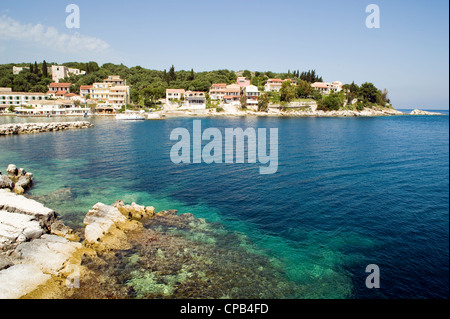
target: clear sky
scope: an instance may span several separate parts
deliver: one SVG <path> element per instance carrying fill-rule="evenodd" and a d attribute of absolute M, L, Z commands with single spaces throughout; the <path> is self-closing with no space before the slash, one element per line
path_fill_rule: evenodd
<path fill-rule="evenodd" d="M 0 63 L 32 62 L 46 60 L 50 62 L 88 61 L 122 63 L 130 67 L 138 65 L 152 69 L 169 69 L 173 63 L 177 70 L 183 69 L 199 71 L 220 69 L 285 72 L 289 69 L 302 71 L 314 68 L 325 81 L 339 80 L 345 83 L 373 82 L 379 89 L 388 88 L 393 105 L 398 108 L 449 109 L 449 4 L 447 0 L 422 1 L 402 0 L 328 0 L 314 1 L 292 0 L 230 0 L 224 1 L 184 0 L 144 1 L 90 0 L 50 1 L 0 0 Z M 80 29 L 69 29 L 66 25 L 66 6 L 72 3 L 80 7 Z M 380 7 L 380 29 L 366 28 L 366 6 L 373 3 Z"/>

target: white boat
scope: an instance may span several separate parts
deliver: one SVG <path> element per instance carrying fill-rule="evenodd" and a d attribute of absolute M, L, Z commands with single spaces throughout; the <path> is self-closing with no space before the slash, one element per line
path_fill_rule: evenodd
<path fill-rule="evenodd" d="M 119 120 L 146 120 L 145 116 L 139 113 L 130 111 L 125 111 L 124 113 L 118 114 L 116 115 L 116 119 Z"/>

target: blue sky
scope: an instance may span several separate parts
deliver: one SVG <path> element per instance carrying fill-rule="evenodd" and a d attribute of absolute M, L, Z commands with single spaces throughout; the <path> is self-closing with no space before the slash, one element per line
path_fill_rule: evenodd
<path fill-rule="evenodd" d="M 122 63 L 130 67 L 138 65 L 152 69 L 168 69 L 173 63 L 177 69 L 211 70 L 223 69 L 285 72 L 289 69 L 309 70 L 314 68 L 327 81 L 355 82 L 360 84 L 369 80 L 381 89 L 388 88 L 393 105 L 400 108 L 448 109 L 449 103 L 449 4 L 447 0 L 420 1 L 336 0 L 307 1 L 295 0 L 251 0 L 205 1 L 201 0 L 129 1 L 79 0 L 9 1 L 1 0 L 0 13 L 0 63 L 40 61 L 44 60 L 57 62 L 88 61 Z M 378 30 L 365 28 L 366 6 L 372 3 L 379 5 L 381 26 Z M 80 7 L 80 29 L 67 29 L 65 7 L 72 2 Z"/>

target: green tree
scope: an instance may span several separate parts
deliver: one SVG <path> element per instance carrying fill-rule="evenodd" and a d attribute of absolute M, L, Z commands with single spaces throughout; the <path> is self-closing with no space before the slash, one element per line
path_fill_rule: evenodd
<path fill-rule="evenodd" d="M 36 75 L 40 74 L 39 73 L 39 70 L 37 62 L 35 61 L 34 67 L 33 70 Z"/>
<path fill-rule="evenodd" d="M 241 109 L 244 110 L 247 108 L 247 97 L 244 93 L 242 96 L 241 94 L 240 101 Z"/>
<path fill-rule="evenodd" d="M 310 83 L 304 80 L 300 80 L 296 88 L 296 93 L 298 97 L 302 98 L 306 98 L 310 96 L 313 90 L 313 88 Z"/>
<path fill-rule="evenodd" d="M 247 78 L 250 79 L 252 78 L 252 74 L 251 73 L 249 70 L 245 70 L 244 69 L 243 74 L 242 76 Z"/>
<path fill-rule="evenodd" d="M 341 94 L 335 93 L 331 93 L 331 94 L 321 97 L 323 98 L 318 101 L 318 109 L 321 110 L 327 111 L 334 110 L 339 110 L 344 104 L 344 96 Z"/>
<path fill-rule="evenodd" d="M 44 59 L 42 67 L 42 73 L 43 77 L 47 78 L 48 76 L 48 67 L 46 62 Z"/>
<path fill-rule="evenodd" d="M 362 98 L 362 99 L 367 101 L 371 103 L 376 103 L 378 102 L 380 93 L 378 89 L 371 83 L 366 82 L 362 84 L 359 90 L 359 94 Z"/>
<path fill-rule="evenodd" d="M 291 102 L 294 98 L 295 100 L 295 87 L 293 86 L 292 85 L 290 81 L 284 81 L 282 84 L 280 91 L 280 98 L 282 102 Z"/>
<path fill-rule="evenodd" d="M 174 65 L 173 64 L 169 71 L 168 76 L 168 83 L 173 82 L 171 81 L 176 81 L 177 77 L 175 71 Z"/>
<path fill-rule="evenodd" d="M 268 110 L 269 104 L 270 99 L 268 94 L 263 93 L 259 98 L 258 103 L 258 111 L 260 112 L 264 112 Z"/>

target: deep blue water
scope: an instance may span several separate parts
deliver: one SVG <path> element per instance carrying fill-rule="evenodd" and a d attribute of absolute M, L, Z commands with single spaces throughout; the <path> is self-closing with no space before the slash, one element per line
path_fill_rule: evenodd
<path fill-rule="evenodd" d="M 251 243 L 283 266 L 288 279 L 309 288 L 307 298 L 349 297 L 343 293 L 349 289 L 351 298 L 448 298 L 449 288 L 449 120 L 447 116 L 408 116 L 363 118 L 202 118 L 202 128 L 215 127 L 223 132 L 225 128 L 279 128 L 279 169 L 275 175 L 259 175 L 259 164 L 173 164 L 169 155 L 174 142 L 169 139 L 171 131 L 180 126 L 192 131 L 193 119 L 183 118 L 129 123 L 106 119 L 90 119 L 96 126 L 91 129 L 0 138 L 0 169 L 4 170 L 8 164 L 13 163 L 34 173 L 36 182 L 31 194 L 39 196 L 67 187 L 73 191 L 72 199 L 54 203 L 56 209 L 70 225 L 80 225 L 89 208 L 99 201 L 110 204 L 120 198 L 129 203 L 135 201 L 143 205 L 154 205 L 158 210 L 177 208 L 181 214 L 189 212 L 213 222 L 220 222 L 230 231 L 240 232 Z M 381 289 L 367 289 L 365 267 L 376 263 L 381 269 Z M 0 122 L 21 121 L 26 119 L 0 118 Z"/>

